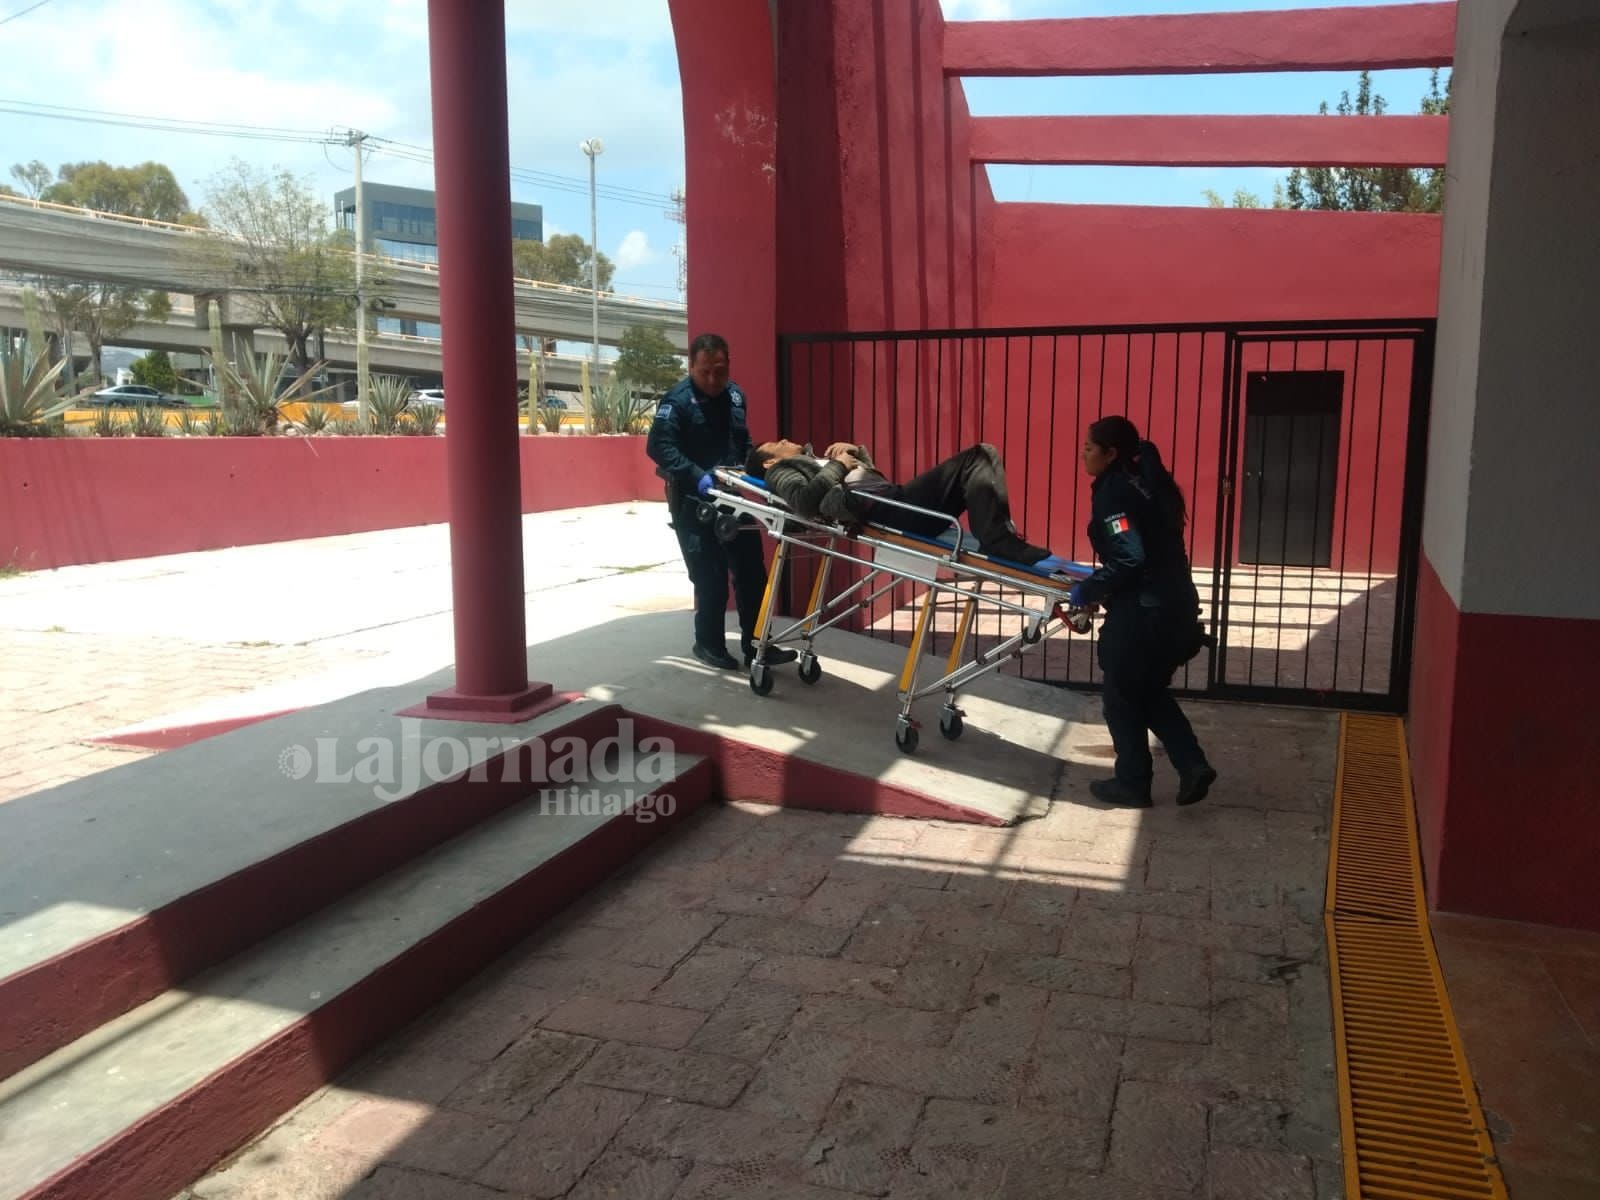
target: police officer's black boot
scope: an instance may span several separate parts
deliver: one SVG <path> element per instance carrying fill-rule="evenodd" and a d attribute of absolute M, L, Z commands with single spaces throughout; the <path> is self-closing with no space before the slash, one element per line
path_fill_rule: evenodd
<path fill-rule="evenodd" d="M 739 670 L 739 664 L 728 652 L 725 645 L 708 647 L 696 641 L 693 646 L 692 652 L 695 658 L 709 666 L 721 669 Z"/>
<path fill-rule="evenodd" d="M 1152 806 L 1152 801 L 1148 786 L 1142 789 L 1137 789 L 1114 778 L 1090 781 L 1089 790 L 1092 796 L 1099 801 L 1119 807 L 1138 808 L 1147 808 Z"/>
<path fill-rule="evenodd" d="M 1177 800 L 1179 806 L 1187 806 L 1203 800 L 1218 777 L 1217 771 L 1206 762 L 1202 762 L 1181 772 Z"/>

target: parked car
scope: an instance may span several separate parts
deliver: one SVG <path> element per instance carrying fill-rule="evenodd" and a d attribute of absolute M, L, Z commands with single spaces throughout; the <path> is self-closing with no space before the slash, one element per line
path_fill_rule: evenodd
<path fill-rule="evenodd" d="M 408 403 L 412 405 L 426 403 L 442 409 L 445 403 L 444 388 L 428 388 L 415 390 L 410 397 Z"/>
<path fill-rule="evenodd" d="M 147 385 L 125 384 L 99 390 L 89 398 L 88 403 L 97 406 L 135 407 L 145 405 L 180 408 L 188 406 L 186 401 L 177 396 L 167 394 Z"/>

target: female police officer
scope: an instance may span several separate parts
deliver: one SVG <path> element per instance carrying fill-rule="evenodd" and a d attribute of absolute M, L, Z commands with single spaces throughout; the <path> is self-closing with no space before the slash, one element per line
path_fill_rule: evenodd
<path fill-rule="evenodd" d="M 1069 601 L 1076 607 L 1101 606 L 1106 612 L 1099 643 L 1104 714 L 1116 754 L 1115 778 L 1091 783 L 1090 792 L 1103 802 L 1126 807 L 1150 807 L 1152 766 L 1146 731 L 1155 732 L 1179 774 L 1178 804 L 1185 805 L 1201 801 L 1217 777 L 1197 741 L 1191 725 L 1168 690 L 1175 669 L 1194 656 L 1207 639 L 1198 619 L 1199 605 L 1182 538 L 1186 517 L 1183 496 L 1152 443 L 1142 441 L 1132 421 L 1112 415 L 1090 425 L 1081 456 L 1092 482 L 1092 517 L 1087 533 L 1103 566 L 1074 588 Z"/>

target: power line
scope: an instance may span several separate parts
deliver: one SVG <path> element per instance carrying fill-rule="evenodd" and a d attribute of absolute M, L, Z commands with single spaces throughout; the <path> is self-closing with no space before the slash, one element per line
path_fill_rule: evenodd
<path fill-rule="evenodd" d="M 37 0 L 39 1 L 26 8 L 20 10 L 0 20 L 0 25 L 5 25 L 45 6 L 52 0 Z"/>
<path fill-rule="evenodd" d="M 0 98 L 0 112 L 51 119 L 172 133 L 183 133 L 248 140 L 324 145 L 344 144 L 345 135 L 338 132 L 158 117 Z M 552 191 L 588 195 L 587 180 L 513 165 L 508 172 L 512 179 Z M 616 185 L 600 185 L 597 193 L 608 200 L 658 208 L 673 198 L 662 193 Z M 432 166 L 434 161 L 431 148 L 372 135 L 372 147 L 401 160 Z"/>

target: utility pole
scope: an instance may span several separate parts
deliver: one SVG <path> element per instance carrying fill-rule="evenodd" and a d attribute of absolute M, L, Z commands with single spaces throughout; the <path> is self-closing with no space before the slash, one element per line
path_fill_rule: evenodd
<path fill-rule="evenodd" d="M 677 261 L 677 288 L 681 300 L 685 298 L 687 281 L 687 254 L 684 238 L 680 237 L 674 244 L 672 252 Z M 665 215 L 671 220 L 680 225 L 686 226 L 686 196 L 684 188 L 676 188 L 671 197 L 672 207 L 665 211 Z"/>
<path fill-rule="evenodd" d="M 348 132 L 345 144 L 354 149 L 355 222 L 356 255 L 355 260 L 355 281 L 357 317 L 356 344 L 356 362 L 358 418 L 364 427 L 368 420 L 369 351 L 367 337 L 367 312 L 364 289 L 364 260 L 366 237 L 366 217 L 363 186 L 363 171 L 364 143 L 369 135 L 353 129 Z"/>
<path fill-rule="evenodd" d="M 599 386 L 600 362 L 598 328 L 598 256 L 596 177 L 596 159 L 603 151 L 603 144 L 599 138 L 590 138 L 579 144 L 589 160 L 590 175 L 591 225 L 591 281 L 592 303 L 592 373 L 591 390 Z M 591 413 L 585 413 L 586 431 L 592 431 L 590 420 Z"/>

